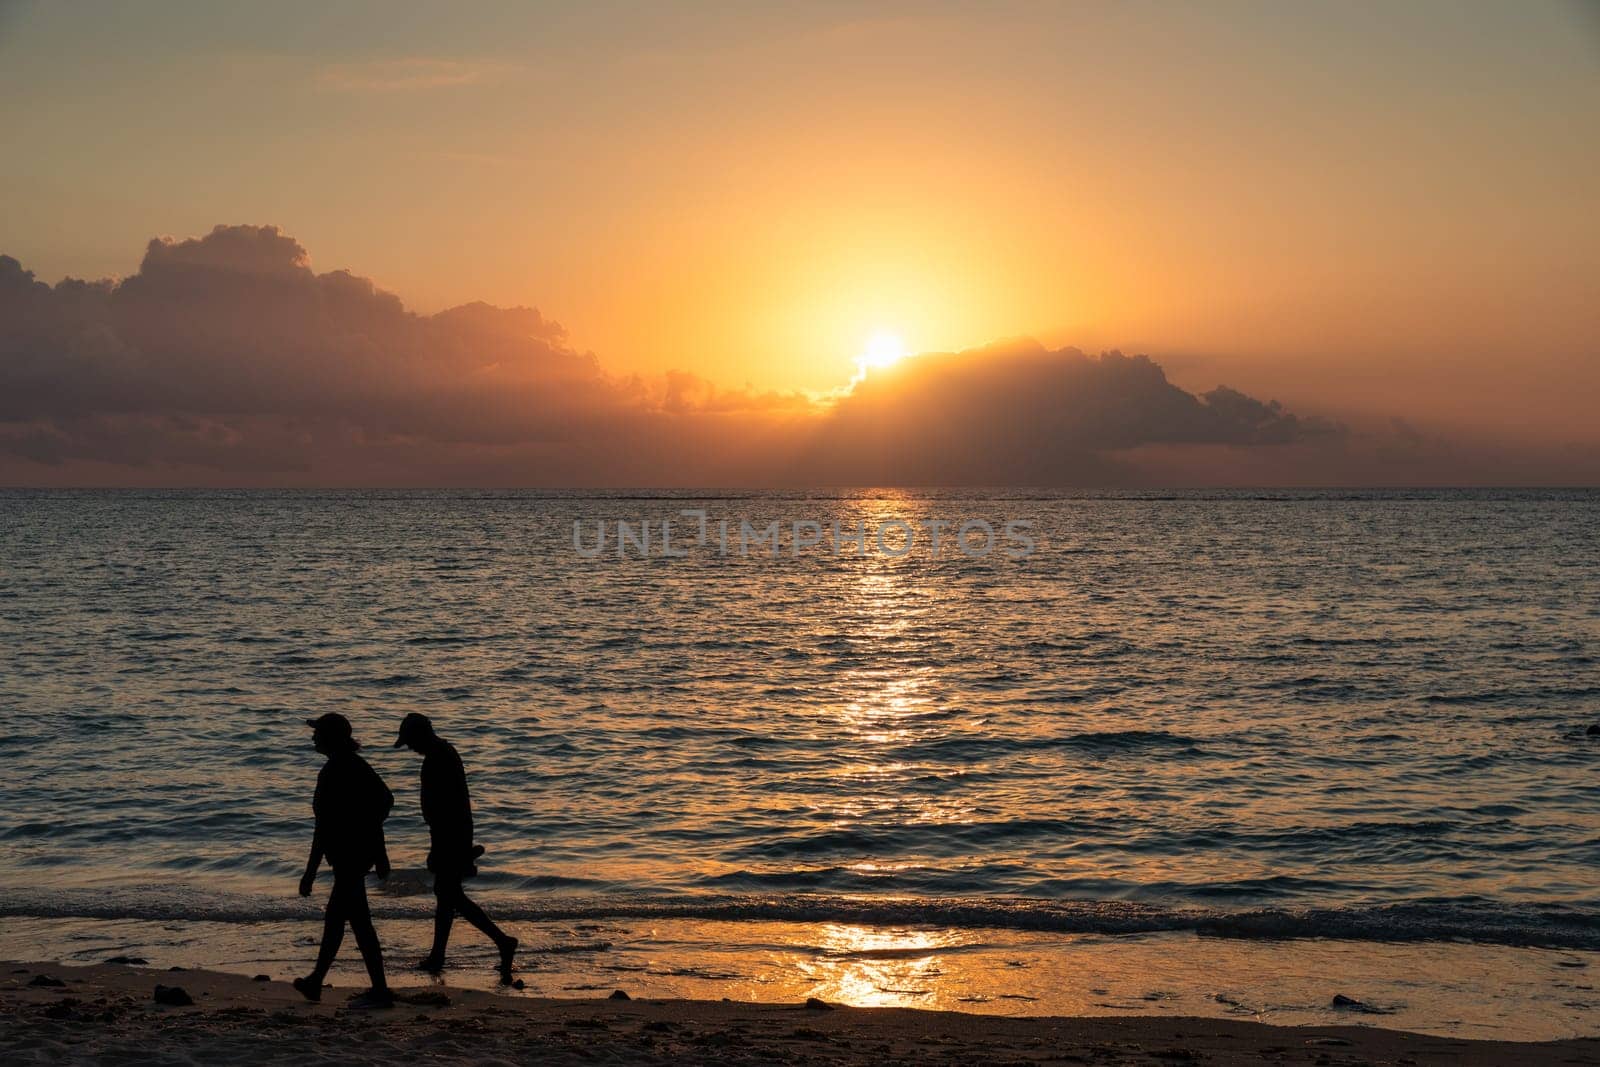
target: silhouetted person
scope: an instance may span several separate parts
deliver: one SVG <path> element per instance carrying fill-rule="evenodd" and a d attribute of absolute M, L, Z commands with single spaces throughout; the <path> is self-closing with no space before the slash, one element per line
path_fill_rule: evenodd
<path fill-rule="evenodd" d="M 402 721 L 395 747 L 408 747 L 423 756 L 420 787 L 422 814 L 430 829 L 431 845 L 427 865 L 434 876 L 434 890 L 437 902 L 434 939 L 430 954 L 418 963 L 419 969 L 435 973 L 442 971 L 455 913 L 460 915 L 491 939 L 499 950 L 501 979 L 509 982 L 512 963 L 519 941 L 503 932 L 464 892 L 463 880 L 477 874 L 475 860 L 484 850 L 474 847 L 470 797 L 462 762 L 453 746 L 435 734 L 431 721 L 422 714 L 410 713 Z"/>
<path fill-rule="evenodd" d="M 319 866 L 325 857 L 334 874 L 317 962 L 309 977 L 295 979 L 292 985 L 310 1001 L 320 1000 L 323 983 L 342 943 L 346 923 L 350 924 L 371 981 L 371 989 L 350 1002 L 351 1007 L 389 1007 L 395 1002 L 385 980 L 380 944 L 372 921 L 364 878 L 375 867 L 380 879 L 390 874 L 382 827 L 393 805 L 393 795 L 377 773 L 358 755 L 349 720 L 335 712 L 307 722 L 313 729 L 316 750 L 328 757 L 319 774 L 314 796 L 315 830 L 308 862 L 299 887 L 300 896 L 310 896 Z"/>

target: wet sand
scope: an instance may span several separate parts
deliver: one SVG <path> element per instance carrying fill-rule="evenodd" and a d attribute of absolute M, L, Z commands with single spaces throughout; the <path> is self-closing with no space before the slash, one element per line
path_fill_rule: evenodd
<path fill-rule="evenodd" d="M 403 1001 L 392 1010 L 359 1012 L 342 1007 L 356 988 L 329 988 L 321 1005 L 306 1004 L 286 983 L 197 970 L 172 971 L 115 964 L 87 966 L 16 962 L 0 964 L 0 1059 L 7 1063 L 393 1063 L 481 1064 L 537 1062 L 548 1064 L 717 1062 L 758 1064 L 1033 1063 L 1138 1064 L 1439 1064 L 1600 1065 L 1600 1038 L 1534 1043 L 1469 1041 L 1364 1027 L 1279 1027 L 1240 1021 L 1192 1018 L 1017 1018 L 905 1009 L 679 1000 L 531 999 L 446 987 L 401 990 Z M 156 984 L 181 987 L 194 1002 L 192 1006 L 161 1006 L 152 998 Z"/>
<path fill-rule="evenodd" d="M 442 980 L 408 969 L 432 944 L 432 920 L 388 918 L 380 927 L 392 981 L 397 987 L 447 985 L 520 999 L 597 997 L 620 987 L 640 999 L 797 1004 L 811 997 L 858 1007 L 903 1008 L 1008 1016 L 1210 1018 L 1294 1027 L 1360 1025 L 1464 1039 L 1537 1042 L 1600 1034 L 1600 953 L 1455 943 L 1380 943 L 1308 939 L 1277 941 L 1164 934 L 1106 937 L 982 929 L 859 926 L 851 924 L 658 920 L 519 921 L 514 928 L 523 941 L 517 966 L 526 988 L 509 993 L 496 985 L 493 946 L 471 932 L 456 938 Z M 309 970 L 321 928 L 307 921 L 117 920 L 5 915 L 5 956 L 83 966 L 131 956 L 161 970 L 171 966 L 285 980 Z M 334 964 L 331 980 L 344 989 L 366 982 L 360 956 L 349 947 Z"/>

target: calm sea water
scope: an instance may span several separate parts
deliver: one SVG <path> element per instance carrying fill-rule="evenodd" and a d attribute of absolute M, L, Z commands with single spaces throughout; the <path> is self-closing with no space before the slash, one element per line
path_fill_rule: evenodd
<path fill-rule="evenodd" d="M 1373 941 L 1463 937 L 1507 944 L 1600 948 L 1600 739 L 1583 736 L 1600 713 L 1600 495 L 1592 492 L 1123 494 L 923 493 L 676 495 L 418 492 L 0 493 L 0 911 L 13 916 L 289 918 L 312 907 L 293 895 L 310 833 L 309 795 L 318 766 L 303 719 L 343 711 L 400 799 L 388 833 L 399 872 L 379 911 L 421 915 L 427 908 L 413 755 L 389 747 L 402 714 L 425 711 L 465 757 L 487 859 L 477 889 L 505 915 L 809 920 L 1096 932 L 1186 930 L 1242 936 L 1329 935 Z M 739 557 L 695 546 L 685 559 L 584 558 L 573 550 L 572 524 L 670 518 L 689 506 L 738 521 L 1027 520 L 1039 549 L 1025 560 L 943 553 Z"/>

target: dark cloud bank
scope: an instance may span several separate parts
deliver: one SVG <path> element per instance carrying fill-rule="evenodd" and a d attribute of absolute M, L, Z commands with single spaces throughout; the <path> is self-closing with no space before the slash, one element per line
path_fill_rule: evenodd
<path fill-rule="evenodd" d="M 535 310 L 470 304 L 427 317 L 407 311 L 396 297 L 345 271 L 315 274 L 298 242 L 272 227 L 234 226 L 194 240 L 152 240 L 138 272 L 120 282 L 67 280 L 46 286 L 10 257 L 0 256 L 0 484 L 630 486 L 1039 484 L 1070 485 L 1410 483 L 1441 479 L 1426 472 L 1459 459 L 1402 427 L 1372 437 L 1221 387 L 1199 396 L 1178 389 L 1148 357 L 1051 351 L 1027 340 L 971 352 L 922 356 L 870 377 L 832 404 L 796 395 L 721 390 L 690 374 L 672 373 L 655 380 L 611 375 Z"/>

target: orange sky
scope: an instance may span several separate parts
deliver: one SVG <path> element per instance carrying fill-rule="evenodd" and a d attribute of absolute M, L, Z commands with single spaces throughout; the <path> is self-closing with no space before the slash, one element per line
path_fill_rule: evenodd
<path fill-rule="evenodd" d="M 726 386 L 827 391 L 848 381 L 865 338 L 886 328 L 915 350 L 956 350 L 1024 334 L 1054 345 L 1150 352 L 1185 389 L 1226 384 L 1317 414 L 1404 416 L 1523 440 L 1596 442 L 1593 402 L 1600 394 L 1600 137 L 1600 20 L 1578 3 L 943 5 L 818 3 L 800 10 L 714 4 L 599 4 L 564 13 L 511 2 L 459 10 L 371 2 L 264 12 L 244 5 L 174 4 L 123 10 L 25 3 L 0 7 L 0 138 L 8 150 L 0 247 L 44 279 L 131 275 L 150 235 L 199 236 L 218 223 L 277 224 L 309 248 L 315 269 L 351 268 L 425 312 L 473 300 L 537 307 L 614 373 L 687 370 Z"/>

